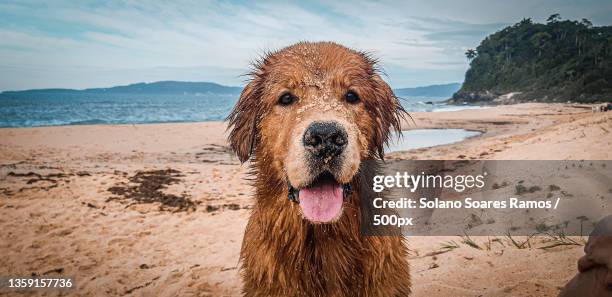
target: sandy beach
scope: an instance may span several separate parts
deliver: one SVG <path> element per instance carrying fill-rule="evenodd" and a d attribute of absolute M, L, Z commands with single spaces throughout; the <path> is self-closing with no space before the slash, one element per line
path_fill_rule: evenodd
<path fill-rule="evenodd" d="M 239 253 L 244 230 L 252 203 L 251 196 L 252 189 L 247 180 L 248 164 L 242 165 L 230 151 L 225 140 L 226 123 L 220 122 L 170 124 L 65 126 L 36 128 L 0 128 L 0 239 L 0 276 L 61 275 L 75 277 L 78 289 L 68 293 L 75 296 L 240 296 Z M 589 105 L 529 103 L 449 112 L 412 113 L 403 126 L 405 130 L 421 128 L 458 128 L 481 131 L 481 135 L 457 143 L 390 154 L 391 159 L 612 160 L 612 113 L 592 113 Z M 546 249 L 537 248 L 546 244 L 546 238 L 532 238 L 528 247 L 518 248 L 503 238 L 472 237 L 478 248 L 465 244 L 460 237 L 409 237 L 408 241 L 411 251 L 410 260 L 414 296 L 556 296 L 561 288 L 576 272 L 576 261 L 584 252 L 579 244 Z M 57 296 L 59 292 L 43 291 L 40 296 Z M 449 241 L 457 242 L 457 247 L 447 248 Z"/>

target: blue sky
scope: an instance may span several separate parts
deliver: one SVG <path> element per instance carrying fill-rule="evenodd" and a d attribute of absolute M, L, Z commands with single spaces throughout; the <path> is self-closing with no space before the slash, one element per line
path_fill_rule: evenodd
<path fill-rule="evenodd" d="M 487 0 L 382 1 L 261 2 L 193 1 L 61 1 L 0 0 L 0 90 L 58 87 L 77 88 L 98 87 L 165 80 L 212 81 L 228 85 L 243 85 L 245 79 L 240 75 L 248 71 L 249 63 L 266 50 L 279 48 L 301 40 L 331 40 L 353 48 L 370 51 L 381 60 L 389 82 L 395 88 L 462 81 L 467 65 L 464 50 L 475 47 L 485 36 L 525 17 L 541 21 L 557 11 L 564 18 L 575 19 L 588 18 L 596 25 L 612 25 L 612 1 L 526 0 L 502 1 Z"/>

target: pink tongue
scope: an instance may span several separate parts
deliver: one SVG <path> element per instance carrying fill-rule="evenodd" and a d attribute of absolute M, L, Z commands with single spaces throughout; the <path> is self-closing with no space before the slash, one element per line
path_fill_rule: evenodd
<path fill-rule="evenodd" d="M 336 183 L 322 183 L 317 185 L 306 188 L 300 190 L 299 195 L 300 206 L 305 217 L 310 221 L 323 223 L 332 221 L 338 217 L 342 209 L 343 199 L 343 191 L 341 186 Z"/>

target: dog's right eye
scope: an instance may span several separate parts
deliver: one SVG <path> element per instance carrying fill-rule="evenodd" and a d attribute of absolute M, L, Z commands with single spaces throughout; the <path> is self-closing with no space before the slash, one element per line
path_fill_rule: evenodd
<path fill-rule="evenodd" d="M 294 95 L 290 93 L 284 93 L 284 94 L 280 96 L 278 100 L 278 104 L 285 106 L 287 106 L 293 103 L 295 100 L 296 99 Z"/>
<path fill-rule="evenodd" d="M 346 93 L 345 98 L 346 101 L 352 104 L 358 103 L 360 100 L 359 96 L 354 92 L 352 91 L 350 91 Z"/>

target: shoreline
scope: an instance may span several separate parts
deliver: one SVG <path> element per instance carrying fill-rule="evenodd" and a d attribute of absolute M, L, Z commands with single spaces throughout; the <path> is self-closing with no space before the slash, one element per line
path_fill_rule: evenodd
<path fill-rule="evenodd" d="M 106 123 L 102 120 L 95 118 L 96 119 L 85 120 L 74 122 L 69 122 L 61 124 L 26 125 L 18 126 L 0 126 L 0 129 L 11 129 L 34 128 L 59 127 L 82 126 L 120 126 L 143 125 L 153 125 L 176 124 L 190 124 L 214 122 L 214 123 L 225 122 L 225 116 L 219 119 L 207 120 L 182 120 L 160 121 L 152 121 L 128 122 Z M 486 106 L 470 105 L 463 105 L 439 105 L 434 109 L 430 111 L 419 111 L 422 112 L 437 112 L 460 111 L 468 109 L 475 109 L 490 108 Z M 433 108 L 436 105 L 432 105 Z"/>
<path fill-rule="evenodd" d="M 78 276 L 79 294 L 116 296 L 134 292 L 144 295 L 170 296 L 208 293 L 212 295 L 238 295 L 241 287 L 238 262 L 243 233 L 252 206 L 248 164 L 241 165 L 228 148 L 225 138 L 226 123 L 221 122 L 132 125 L 95 125 L 0 129 L 0 237 L 7 239 L 0 244 L 0 275 L 33 275 L 61 269 L 62 274 Z M 484 131 L 481 135 L 456 143 L 387 154 L 388 159 L 484 159 L 507 160 L 534 159 L 552 160 L 559 159 L 612 159 L 612 113 L 596 113 L 569 105 L 531 103 L 460 111 L 411 113 L 416 123 L 405 121 L 401 129 L 455 128 Z M 515 249 L 501 236 L 497 237 L 505 244 L 481 249 L 473 248 L 463 243 L 464 238 L 454 237 L 409 237 L 407 241 L 412 252 L 410 258 L 414 296 L 525 296 L 553 296 L 575 273 L 576 260 L 583 254 L 582 246 L 568 246 L 545 250 L 536 248 L 541 241 L 534 241 L 531 249 Z M 168 198 L 180 205 L 193 205 L 194 209 L 182 209 L 155 201 L 151 203 L 138 203 L 117 193 L 135 184 L 129 180 L 143 171 L 152 180 L 169 180 L 155 195 Z M 484 247 L 491 238 L 473 237 L 473 241 Z M 458 247 L 447 250 L 440 248 L 450 241 L 456 242 Z M 473 282 L 481 285 L 474 289 Z"/>

